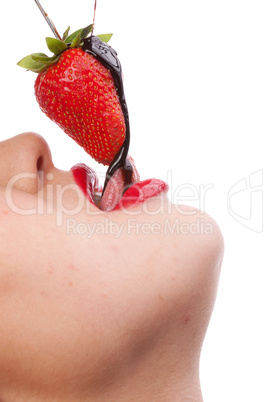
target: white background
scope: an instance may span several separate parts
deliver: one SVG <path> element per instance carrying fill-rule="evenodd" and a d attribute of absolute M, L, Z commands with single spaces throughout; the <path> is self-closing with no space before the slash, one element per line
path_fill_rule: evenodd
<path fill-rule="evenodd" d="M 126 96 L 129 108 L 132 134 L 130 153 L 134 158 L 142 179 L 156 177 L 168 180 L 171 187 L 169 196 L 172 201 L 178 201 L 202 208 L 216 219 L 224 234 L 226 250 L 217 301 L 204 345 L 201 363 L 201 379 L 205 402 L 268 402 L 267 373 L 268 358 L 267 347 L 268 332 L 267 328 L 268 284 L 266 273 L 268 267 L 267 252 L 267 168 L 268 52 L 268 9 L 266 1 L 254 0 L 186 0 L 182 1 L 168 0 L 98 0 L 95 34 L 113 32 L 114 36 L 110 43 L 117 51 L 123 66 Z M 33 52 L 46 52 L 45 37 L 52 34 L 33 0 L 3 2 L 0 15 L 1 45 L 1 140 L 25 131 L 34 131 L 43 135 L 51 147 L 55 165 L 62 169 L 68 169 L 77 162 L 85 162 L 104 175 L 105 168 L 96 163 L 40 111 L 33 94 L 35 75 L 16 66 L 18 60 Z M 43 0 L 42 4 L 62 34 L 69 25 L 75 30 L 92 22 L 93 0 Z"/>

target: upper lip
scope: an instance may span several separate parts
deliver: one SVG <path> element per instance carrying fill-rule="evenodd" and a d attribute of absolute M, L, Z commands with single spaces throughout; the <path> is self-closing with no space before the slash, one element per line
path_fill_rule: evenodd
<path fill-rule="evenodd" d="M 97 175 L 93 169 L 82 163 L 79 163 L 71 168 L 76 184 L 80 187 L 84 194 L 92 203 L 96 203 L 94 198 L 96 194 L 100 193 L 102 192 L 102 188 L 99 182 Z"/>
<path fill-rule="evenodd" d="M 82 190 L 85 196 L 93 203 L 103 211 L 112 211 L 121 199 L 126 189 L 124 179 L 124 174 L 121 168 L 117 169 L 113 175 L 108 182 L 102 195 L 102 187 L 99 182 L 98 178 L 94 170 L 90 168 L 84 164 L 77 164 L 71 169 L 73 173 L 74 178 L 76 182 Z M 136 170 L 133 159 L 129 158 L 130 163 L 133 167 L 133 171 L 131 183 L 130 185 L 134 183 L 139 180 L 139 176 Z"/>

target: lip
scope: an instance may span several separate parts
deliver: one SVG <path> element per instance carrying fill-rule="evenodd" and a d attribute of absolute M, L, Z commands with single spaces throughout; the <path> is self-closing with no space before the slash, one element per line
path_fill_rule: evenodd
<path fill-rule="evenodd" d="M 112 211 L 116 211 L 137 206 L 138 205 L 163 193 L 168 191 L 168 184 L 161 180 L 153 178 L 141 181 L 134 183 L 126 190 L 121 198 L 117 204 L 113 207 Z M 76 183 L 80 188 L 86 197 L 93 205 L 97 207 L 96 202 L 93 200 L 96 199 L 96 193 L 102 193 L 102 187 L 99 183 L 98 178 L 94 170 L 85 165 L 81 163 L 76 165 L 71 169 L 73 174 L 74 179 Z"/>
<path fill-rule="evenodd" d="M 115 210 L 137 206 L 137 205 L 155 197 L 159 195 L 164 192 L 168 191 L 168 185 L 164 181 L 157 179 L 146 179 L 148 180 L 141 181 L 134 184 L 126 191 L 121 199 L 114 209 Z"/>
<path fill-rule="evenodd" d="M 80 188 L 86 197 L 92 204 L 96 205 L 94 201 L 94 195 L 97 193 L 102 191 L 102 188 L 100 184 L 97 176 L 93 169 L 89 168 L 86 164 L 81 163 L 72 167 L 71 170 L 73 174 L 74 179 L 76 183 Z"/>

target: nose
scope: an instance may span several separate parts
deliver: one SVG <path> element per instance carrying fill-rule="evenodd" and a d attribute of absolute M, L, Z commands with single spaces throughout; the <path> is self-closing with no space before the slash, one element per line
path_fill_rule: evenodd
<path fill-rule="evenodd" d="M 16 177 L 14 187 L 20 190 L 33 194 L 37 192 L 39 188 L 40 176 L 40 172 L 46 174 L 53 166 L 50 149 L 43 137 L 37 134 L 29 132 L 21 134 L 4 141 L 0 142 L 0 185 L 5 187 L 12 178 Z"/>

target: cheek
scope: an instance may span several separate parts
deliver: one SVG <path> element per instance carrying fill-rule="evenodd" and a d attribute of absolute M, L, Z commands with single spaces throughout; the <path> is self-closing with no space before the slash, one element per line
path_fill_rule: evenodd
<path fill-rule="evenodd" d="M 12 159 L 12 163 L 3 164 L 2 165 L 0 161 L 0 185 L 6 189 L 6 191 L 12 192 L 13 189 L 15 189 L 32 194 L 36 194 L 38 190 L 39 182 L 39 177 L 37 172 L 37 168 L 35 164 L 35 160 L 31 161 L 28 156 L 24 155 L 27 163 L 25 163 L 18 158 Z"/>
<path fill-rule="evenodd" d="M 52 213 L 57 211 L 61 211 L 67 215 L 76 214 L 80 212 L 84 209 L 86 203 L 85 198 L 78 188 L 75 184 L 71 184 L 63 185 L 58 184 L 54 186 L 50 185 L 46 186 L 43 190 L 39 192 L 38 196 L 47 203 L 47 212 Z"/>
<path fill-rule="evenodd" d="M 11 186 L 12 187 L 0 188 L 0 214 L 4 217 L 8 217 L 11 226 L 10 230 L 15 229 L 17 225 L 16 224 L 16 219 L 23 216 L 30 216 L 38 213 L 39 207 L 39 201 L 37 195 L 28 193 Z M 3 224 L 7 225 L 6 230 L 9 231 L 9 225 L 4 221 Z M 17 228 L 19 231 L 19 226 Z"/>
<path fill-rule="evenodd" d="M 62 226 L 65 218 L 71 217 L 75 217 L 89 209 L 87 200 L 79 189 L 75 184 L 70 183 L 65 185 L 57 184 L 49 184 L 43 187 L 37 194 L 33 195 L 17 189 L 0 189 L 0 217 L 1 221 L 0 234 L 2 233 L 3 239 L 22 234 L 23 230 L 27 232 L 27 226 L 31 224 L 40 225 L 34 221 L 41 220 L 52 219 L 52 224 L 51 231 L 54 227 Z M 33 231 L 37 230 L 32 227 Z"/>
<path fill-rule="evenodd" d="M 42 188 L 38 193 L 39 205 L 39 212 L 46 213 L 50 215 L 61 213 L 68 216 L 76 215 L 84 210 L 87 204 L 86 199 L 77 185 L 73 182 L 72 175 L 66 172 L 62 172 L 54 176 L 51 172 L 46 176 L 50 179 L 44 182 Z"/>

